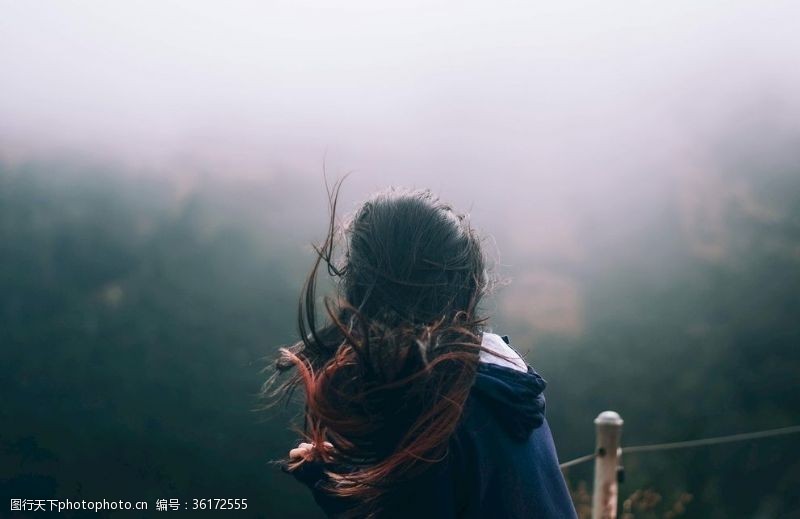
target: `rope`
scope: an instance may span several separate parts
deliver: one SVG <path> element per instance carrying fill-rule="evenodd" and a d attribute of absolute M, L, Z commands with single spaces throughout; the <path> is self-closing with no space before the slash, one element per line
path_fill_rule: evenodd
<path fill-rule="evenodd" d="M 744 433 L 703 439 L 637 446 L 629 447 L 623 447 L 621 452 L 626 453 L 646 452 L 673 449 L 686 448 L 748 440 L 791 434 L 800 432 L 800 425 L 792 426 L 749 433 Z"/>
<path fill-rule="evenodd" d="M 580 464 L 593 459 L 596 457 L 596 453 L 591 453 L 593 454 L 586 455 L 572 460 L 564 463 L 560 464 L 560 468 L 563 470 L 572 466 Z"/>
<path fill-rule="evenodd" d="M 622 454 L 628 453 L 647 452 L 703 446 L 757 439 L 786 435 L 796 433 L 800 433 L 800 425 L 795 425 L 781 428 L 724 436 L 693 440 L 683 441 L 627 447 L 622 448 Z M 562 470 L 591 460 L 597 457 L 597 453 L 593 453 L 559 464 Z"/>

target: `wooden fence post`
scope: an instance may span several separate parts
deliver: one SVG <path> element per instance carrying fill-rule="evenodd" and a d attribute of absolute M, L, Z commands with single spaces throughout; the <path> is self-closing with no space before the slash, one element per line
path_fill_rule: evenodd
<path fill-rule="evenodd" d="M 618 503 L 618 461 L 621 432 L 623 421 L 617 412 L 611 411 L 603 411 L 594 421 L 596 428 L 596 451 L 592 505 L 592 519 L 616 519 Z"/>

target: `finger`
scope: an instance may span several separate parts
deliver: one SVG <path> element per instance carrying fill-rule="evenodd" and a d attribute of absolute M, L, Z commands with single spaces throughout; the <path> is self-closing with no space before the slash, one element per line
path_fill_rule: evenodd
<path fill-rule="evenodd" d="M 302 446 L 290 450 L 289 455 L 290 459 L 305 458 L 310 454 L 311 450 L 310 446 L 306 447 Z"/>

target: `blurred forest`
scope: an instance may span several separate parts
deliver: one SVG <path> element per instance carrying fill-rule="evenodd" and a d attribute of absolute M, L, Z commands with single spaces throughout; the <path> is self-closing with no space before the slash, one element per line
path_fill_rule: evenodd
<path fill-rule="evenodd" d="M 0 496 L 6 507 L 11 498 L 113 499 L 150 500 L 176 498 L 248 498 L 249 510 L 236 517 L 320 517 L 309 494 L 268 461 L 281 457 L 297 438 L 288 425 L 297 409 L 257 411 L 259 388 L 276 347 L 294 340 L 296 299 L 312 258 L 308 244 L 324 232 L 324 207 L 308 212 L 301 184 L 280 175 L 254 185 L 207 179 L 187 190 L 172 182 L 118 175 L 113 166 L 69 159 L 0 163 L 0 472 Z M 494 329 L 508 334 L 548 382 L 548 415 L 562 462 L 593 451 L 593 417 L 611 408 L 624 417 L 623 445 L 665 442 L 800 424 L 800 162 L 793 156 L 757 164 L 731 164 L 725 179 L 689 179 L 688 187 L 667 198 L 617 251 L 593 249 L 591 227 L 584 234 L 585 261 L 559 269 L 519 260 L 507 287 L 500 289 L 486 309 L 495 312 Z M 684 518 L 800 517 L 800 441 L 787 437 L 663 453 L 643 453 L 623 457 L 627 478 L 621 488 L 621 500 L 651 489 L 662 496 L 663 507 L 629 517 L 665 517 L 672 503 L 691 493 Z M 516 240 L 500 231 L 504 222 L 473 221 L 495 235 L 499 250 L 525 258 Z M 568 471 L 571 486 L 591 483 L 591 463 Z M 536 310 L 544 298 L 559 304 Z"/>

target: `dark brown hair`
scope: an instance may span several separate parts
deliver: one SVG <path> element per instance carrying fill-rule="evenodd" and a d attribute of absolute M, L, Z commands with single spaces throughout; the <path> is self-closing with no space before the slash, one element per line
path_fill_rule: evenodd
<path fill-rule="evenodd" d="M 457 426 L 477 370 L 483 321 L 477 314 L 477 306 L 487 287 L 486 265 L 479 239 L 464 215 L 459 214 L 428 191 L 391 189 L 375 195 L 362 204 L 348 223 L 337 229 L 336 209 L 341 181 L 329 192 L 330 218 L 327 235 L 321 246 L 315 247 L 316 259 L 302 291 L 298 315 L 299 343 L 280 350 L 276 375 L 294 368 L 294 374 L 278 388 L 277 394 L 289 394 L 299 384 L 305 392 L 305 436 L 314 446 L 314 457 L 327 464 L 325 492 L 356 502 L 351 515 L 377 516 L 397 485 L 415 476 L 446 455 L 448 441 Z M 325 323 L 318 327 L 316 288 L 321 265 L 336 282 L 336 296 L 324 298 Z M 346 250 L 335 260 L 336 242 L 342 240 Z M 292 471 L 307 461 L 302 459 L 287 462 Z M 323 442 L 331 442 L 333 449 L 323 448 Z"/>

